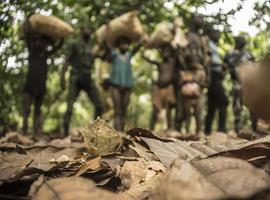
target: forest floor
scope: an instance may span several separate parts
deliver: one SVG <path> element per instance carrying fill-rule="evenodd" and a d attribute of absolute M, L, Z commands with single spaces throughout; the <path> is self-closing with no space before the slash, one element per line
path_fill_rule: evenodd
<path fill-rule="evenodd" d="M 114 200 L 151 199 L 155 200 L 166 199 L 174 200 L 227 199 L 270 199 L 270 136 L 266 130 L 263 134 L 251 134 L 247 131 L 239 135 L 232 132 L 226 133 L 214 133 L 209 136 L 182 135 L 176 132 L 166 132 L 161 136 L 145 129 L 135 128 L 124 133 L 120 133 L 111 128 L 102 120 L 98 120 L 86 127 L 72 132 L 70 136 L 63 138 L 51 138 L 44 136 L 35 141 L 28 136 L 13 132 L 0 139 L 0 199 L 73 199 Z"/>

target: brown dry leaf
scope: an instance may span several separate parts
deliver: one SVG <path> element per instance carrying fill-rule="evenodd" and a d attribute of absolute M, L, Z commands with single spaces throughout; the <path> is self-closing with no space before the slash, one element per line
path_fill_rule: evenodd
<path fill-rule="evenodd" d="M 150 179 L 145 181 L 134 187 L 132 187 L 124 192 L 124 194 L 126 194 L 138 200 L 143 200 L 150 199 L 150 198 L 153 194 L 155 191 L 156 186 L 160 183 L 161 179 L 161 174 L 158 174 Z"/>
<path fill-rule="evenodd" d="M 34 143 L 34 141 L 28 137 L 19 133 L 15 132 L 11 132 L 9 133 L 8 133 L 3 137 L 0 139 L 0 143 L 14 143 L 24 145 L 30 145 Z"/>
<path fill-rule="evenodd" d="M 34 181 L 30 188 L 29 193 L 28 191 L 28 196 L 33 197 L 34 197 L 39 189 L 43 183 L 45 179 L 44 175 L 40 175 L 36 181 Z"/>
<path fill-rule="evenodd" d="M 171 165 L 176 158 L 188 161 L 190 161 L 196 158 L 207 158 L 205 157 L 220 155 L 239 158 L 247 160 L 254 164 L 258 166 L 263 163 L 270 161 L 270 155 L 269 151 L 270 145 L 270 136 L 265 137 L 251 142 L 234 136 L 228 135 L 221 133 L 216 133 L 210 136 L 206 142 L 182 141 L 167 141 L 161 140 L 156 137 L 140 137 L 140 139 L 148 145 L 150 151 L 167 167 Z"/>
<path fill-rule="evenodd" d="M 175 130 L 166 130 L 164 131 L 158 132 L 158 136 L 159 135 L 166 138 L 174 138 L 176 139 L 182 136 L 183 135 L 182 133 Z"/>
<path fill-rule="evenodd" d="M 69 147 L 78 148 L 82 148 L 84 147 L 83 143 L 79 142 L 73 142 L 71 136 L 68 136 L 68 137 L 61 139 L 55 139 L 49 142 L 47 145 L 63 148 L 71 148 Z"/>
<path fill-rule="evenodd" d="M 65 167 L 70 161 L 60 162 L 61 163 L 55 162 L 51 162 L 52 160 L 56 161 L 64 156 L 69 158 L 69 160 L 73 160 L 77 157 L 78 150 L 74 148 L 59 148 L 51 146 L 35 147 L 24 148 L 17 146 L 18 148 L 11 151 L 1 152 L 0 155 L 0 181 L 15 181 L 25 176 L 29 175 L 33 175 L 37 173 L 51 172 L 57 169 L 61 169 Z"/>
<path fill-rule="evenodd" d="M 223 192 L 212 183 L 209 181 L 198 171 L 189 163 L 181 160 L 176 160 L 172 168 L 165 173 L 158 184 L 154 191 L 153 200 L 161 200 L 159 199 L 168 200 L 185 200 L 190 199 L 188 200 L 207 199 L 220 199 L 225 196 Z"/>
<path fill-rule="evenodd" d="M 32 162 L 32 158 L 25 154 L 20 154 L 16 152 L 1 152 L 0 155 L 0 181 L 9 181 L 14 180 L 23 176 L 25 171 L 26 171 L 28 165 Z"/>
<path fill-rule="evenodd" d="M 239 197 L 246 198 L 259 191 L 268 188 L 270 185 L 270 179 L 269 175 L 262 170 L 257 169 L 247 162 L 239 159 L 222 157 L 217 157 L 213 158 L 204 159 L 199 161 L 195 161 L 191 164 L 203 174 L 207 177 L 207 179 L 213 183 L 224 191 L 228 197 Z"/>
<path fill-rule="evenodd" d="M 236 136 L 232 136 L 231 134 L 228 134 L 220 132 L 214 132 L 216 133 L 212 133 L 207 139 L 207 143 L 211 143 L 217 145 L 221 145 L 225 146 L 229 148 L 234 148 L 240 145 L 248 143 L 249 141 L 245 139 L 240 138 Z"/>
<path fill-rule="evenodd" d="M 102 189 L 96 188 L 94 183 L 90 180 L 84 178 L 78 177 L 70 177 L 68 178 L 62 178 L 54 179 L 49 181 L 45 181 L 41 187 L 38 191 L 33 199 L 38 200 L 46 200 L 59 199 L 72 200 L 74 199 L 79 200 L 83 200 L 87 199 L 92 200 L 127 200 L 132 199 L 125 195 L 123 195 L 115 194 L 108 191 Z"/>
<path fill-rule="evenodd" d="M 166 170 L 166 169 L 162 163 L 157 161 L 150 161 L 152 162 L 147 162 L 147 169 L 152 170 L 158 172 L 165 172 Z"/>
<path fill-rule="evenodd" d="M 71 159 L 73 159 L 73 160 L 77 157 L 78 153 L 78 149 L 74 148 L 59 148 L 52 146 L 45 146 L 41 147 L 32 147 L 28 149 L 26 149 L 27 153 L 32 160 L 33 158 L 33 162 L 27 167 L 37 169 L 43 171 L 48 171 L 53 170 L 56 166 L 57 168 L 58 163 L 55 163 L 49 162 L 54 159 L 56 160 L 60 158 L 61 156 L 65 155 Z M 62 166 L 66 166 L 63 164 L 68 163 L 68 161 L 66 162 L 62 162 Z"/>
<path fill-rule="evenodd" d="M 141 159 L 142 160 L 136 161 L 126 161 L 120 171 L 120 178 L 122 183 L 124 187 L 128 189 L 132 187 L 137 185 L 145 180 L 147 173 L 147 166 L 145 161 Z"/>
<path fill-rule="evenodd" d="M 101 161 L 102 164 L 109 167 L 112 171 L 115 171 L 115 169 L 121 166 L 125 163 L 126 160 L 122 158 L 118 158 L 120 157 L 116 154 L 116 155 L 113 154 L 111 155 L 102 156 Z"/>
<path fill-rule="evenodd" d="M 150 161 L 152 162 L 147 162 L 147 173 L 145 179 L 145 181 L 147 181 L 151 179 L 161 173 L 165 172 L 166 170 L 165 166 L 160 162 L 156 161 Z"/>
<path fill-rule="evenodd" d="M 149 197 L 153 194 L 154 190 L 154 189 L 159 182 L 160 180 L 160 174 L 166 170 L 166 169 L 162 164 L 162 163 L 155 161 L 147 162 L 141 159 L 142 160 L 136 161 L 129 161 L 125 163 L 120 172 L 120 176 L 122 183 L 125 187 L 127 190 L 123 193 L 129 195 L 136 199 L 149 199 Z"/>
<path fill-rule="evenodd" d="M 141 137 L 141 138 L 149 147 L 152 152 L 157 156 L 164 166 L 169 167 L 173 162 L 176 158 L 180 158 L 184 160 L 191 160 L 197 157 L 201 157 L 203 158 L 207 156 L 207 155 L 192 147 L 185 142 L 178 141 L 174 142 L 163 142 L 159 140 L 150 138 Z"/>
<path fill-rule="evenodd" d="M 80 176 L 88 170 L 93 170 L 91 171 L 98 170 L 101 166 L 100 162 L 101 158 L 102 157 L 98 157 L 93 159 L 92 159 L 86 162 L 80 169 L 76 174 L 75 176 Z"/>
<path fill-rule="evenodd" d="M 155 134 L 149 130 L 141 128 L 132 128 L 134 129 L 130 129 L 127 133 L 129 135 L 135 138 L 138 137 L 142 137 L 155 139 L 165 142 L 172 142 L 173 140 L 161 137 Z"/>
<path fill-rule="evenodd" d="M 133 142 L 133 145 L 129 145 L 129 148 L 135 151 L 138 155 L 140 157 L 146 160 L 147 161 L 157 161 L 158 159 L 155 155 L 148 150 L 148 149 L 136 142 Z"/>
<path fill-rule="evenodd" d="M 87 126 L 86 128 L 82 129 L 82 136 L 83 134 L 85 144 L 90 154 L 90 155 L 95 156 L 104 155 L 117 152 L 117 151 L 122 144 L 123 140 L 121 133 L 118 132 L 111 127 L 103 120 L 98 118 L 97 120 Z"/>
<path fill-rule="evenodd" d="M 248 161 L 258 167 L 259 167 L 270 161 L 270 143 L 256 143 L 250 145 L 235 149 L 224 151 L 211 155 L 214 156 L 222 156 L 238 158 Z"/>
<path fill-rule="evenodd" d="M 270 185 L 270 177 L 262 170 L 257 169 L 247 162 L 239 159 L 222 157 L 215 158 L 209 158 L 203 159 L 189 163 L 181 160 L 176 160 L 172 168 L 165 173 L 162 180 L 156 189 L 156 193 L 154 195 L 154 199 L 159 199 L 182 200 L 188 199 L 192 200 L 199 199 L 222 199 L 230 197 L 247 198 L 261 190 L 268 188 Z M 180 187 L 182 191 L 178 191 Z"/>

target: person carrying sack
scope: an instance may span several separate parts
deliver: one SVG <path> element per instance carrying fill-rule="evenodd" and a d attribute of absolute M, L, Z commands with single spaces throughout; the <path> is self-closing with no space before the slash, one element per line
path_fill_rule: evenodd
<path fill-rule="evenodd" d="M 57 51 L 61 47 L 63 43 L 63 38 L 57 43 L 56 39 L 44 34 L 32 32 L 28 20 L 25 25 L 29 31 L 29 33 L 25 35 L 23 39 L 25 40 L 28 50 L 29 55 L 28 56 L 29 67 L 28 70 L 26 80 L 23 91 L 23 101 L 22 99 L 23 107 L 23 132 L 26 133 L 28 132 L 28 117 L 29 119 L 31 105 L 34 104 L 34 124 L 33 128 L 34 130 L 34 134 L 39 134 L 42 132 L 41 111 L 41 107 L 43 103 L 44 97 L 46 93 L 46 84 L 48 69 L 47 59 Z M 51 46 L 51 50 L 47 50 L 49 46 Z"/>
<path fill-rule="evenodd" d="M 67 109 L 64 118 L 64 134 L 68 135 L 69 130 L 69 126 L 72 114 L 73 106 L 81 90 L 84 90 L 93 104 L 95 109 L 94 119 L 100 116 L 103 112 L 103 103 L 101 100 L 100 94 L 95 84 L 95 81 L 91 77 L 91 73 L 95 57 L 92 53 L 92 48 L 89 42 L 91 35 L 91 31 L 85 27 L 81 27 L 81 38 L 76 42 L 72 44 L 70 48 L 62 71 L 61 78 L 61 83 L 63 90 L 65 87 L 65 74 L 69 65 L 73 66 L 71 70 L 69 90 L 67 102 Z"/>
<path fill-rule="evenodd" d="M 133 80 L 131 60 L 132 58 L 141 47 L 142 40 L 140 40 L 136 46 L 131 50 L 129 50 L 131 44 L 131 40 L 126 36 L 119 36 L 116 40 L 116 48 L 113 48 L 106 45 L 108 58 L 107 58 L 112 64 L 112 71 L 109 80 L 115 112 L 114 115 L 114 125 L 115 129 L 119 131 L 123 131 L 125 127 L 125 120 L 127 109 L 129 103 L 131 91 L 133 84 Z"/>

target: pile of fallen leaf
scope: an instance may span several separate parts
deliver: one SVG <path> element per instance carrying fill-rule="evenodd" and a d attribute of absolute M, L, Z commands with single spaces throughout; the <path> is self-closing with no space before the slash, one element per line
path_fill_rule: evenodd
<path fill-rule="evenodd" d="M 98 120 L 81 130 L 79 134 L 62 139 L 42 139 L 36 142 L 25 136 L 15 133 L 9 133 L 4 137 L 0 139 L 0 199 L 39 199 L 43 200 L 56 199 L 122 200 L 137 199 L 169 200 L 228 199 L 270 199 L 270 135 L 252 141 L 229 134 L 216 133 L 208 137 L 202 137 L 195 141 L 160 137 L 147 130 L 135 128 L 130 130 L 126 133 L 118 133 L 102 120 Z"/>

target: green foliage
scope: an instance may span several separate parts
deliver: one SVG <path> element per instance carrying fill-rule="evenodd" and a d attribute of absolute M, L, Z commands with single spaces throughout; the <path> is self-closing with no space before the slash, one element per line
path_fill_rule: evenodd
<path fill-rule="evenodd" d="M 181 1 L 157 0 L 153 1 L 137 0 L 100 0 L 96 1 L 78 0 L 32 0 L 28 1 L 14 0 L 2 0 L 0 4 L 0 89 L 1 93 L 0 98 L 0 133 L 17 128 L 21 125 L 21 96 L 25 77 L 27 70 L 27 51 L 24 42 L 18 39 L 18 34 L 19 28 L 26 17 L 36 12 L 51 14 L 59 17 L 72 24 L 77 31 L 80 26 L 89 26 L 94 30 L 109 20 L 130 10 L 140 10 L 140 18 L 145 25 L 146 30 L 150 33 L 158 22 L 165 20 L 171 21 L 174 16 L 180 15 L 187 25 L 195 10 L 208 4 L 214 4 L 223 0 L 191 0 Z M 44 124 L 45 132 L 58 131 L 61 127 L 63 115 L 66 108 L 66 103 L 65 103 L 67 92 L 60 89 L 59 73 L 61 69 L 67 45 L 71 40 L 76 39 L 76 34 L 66 40 L 64 46 L 51 60 L 47 85 L 48 90 L 43 108 Z M 152 80 L 156 71 L 152 66 L 141 59 L 139 54 L 134 60 L 134 68 L 136 80 L 136 84 L 132 98 L 128 120 L 129 126 L 140 126 L 147 127 L 151 110 L 151 92 Z M 223 40 L 221 41 L 223 53 L 231 47 L 233 41 L 228 22 L 226 17 L 231 16 L 241 8 L 241 5 L 235 9 L 231 10 L 226 13 L 219 12 L 218 14 L 205 16 L 209 23 L 219 24 L 224 30 Z M 92 115 L 92 107 L 85 95 L 81 95 L 74 107 L 74 113 L 72 122 L 72 126 L 81 126 L 88 122 Z M 251 39 L 253 45 L 251 47 L 257 56 L 265 52 L 261 48 L 257 48 L 263 46 L 265 50 L 268 44 L 265 42 L 267 37 L 269 38 L 269 21 L 265 21 L 267 29 L 256 37 Z M 260 27 L 260 19 L 269 14 L 269 2 L 265 1 L 264 3 L 257 3 L 255 8 L 257 11 L 257 17 L 251 22 Z M 163 5 L 168 2 L 172 4 L 173 8 L 167 8 Z"/>

